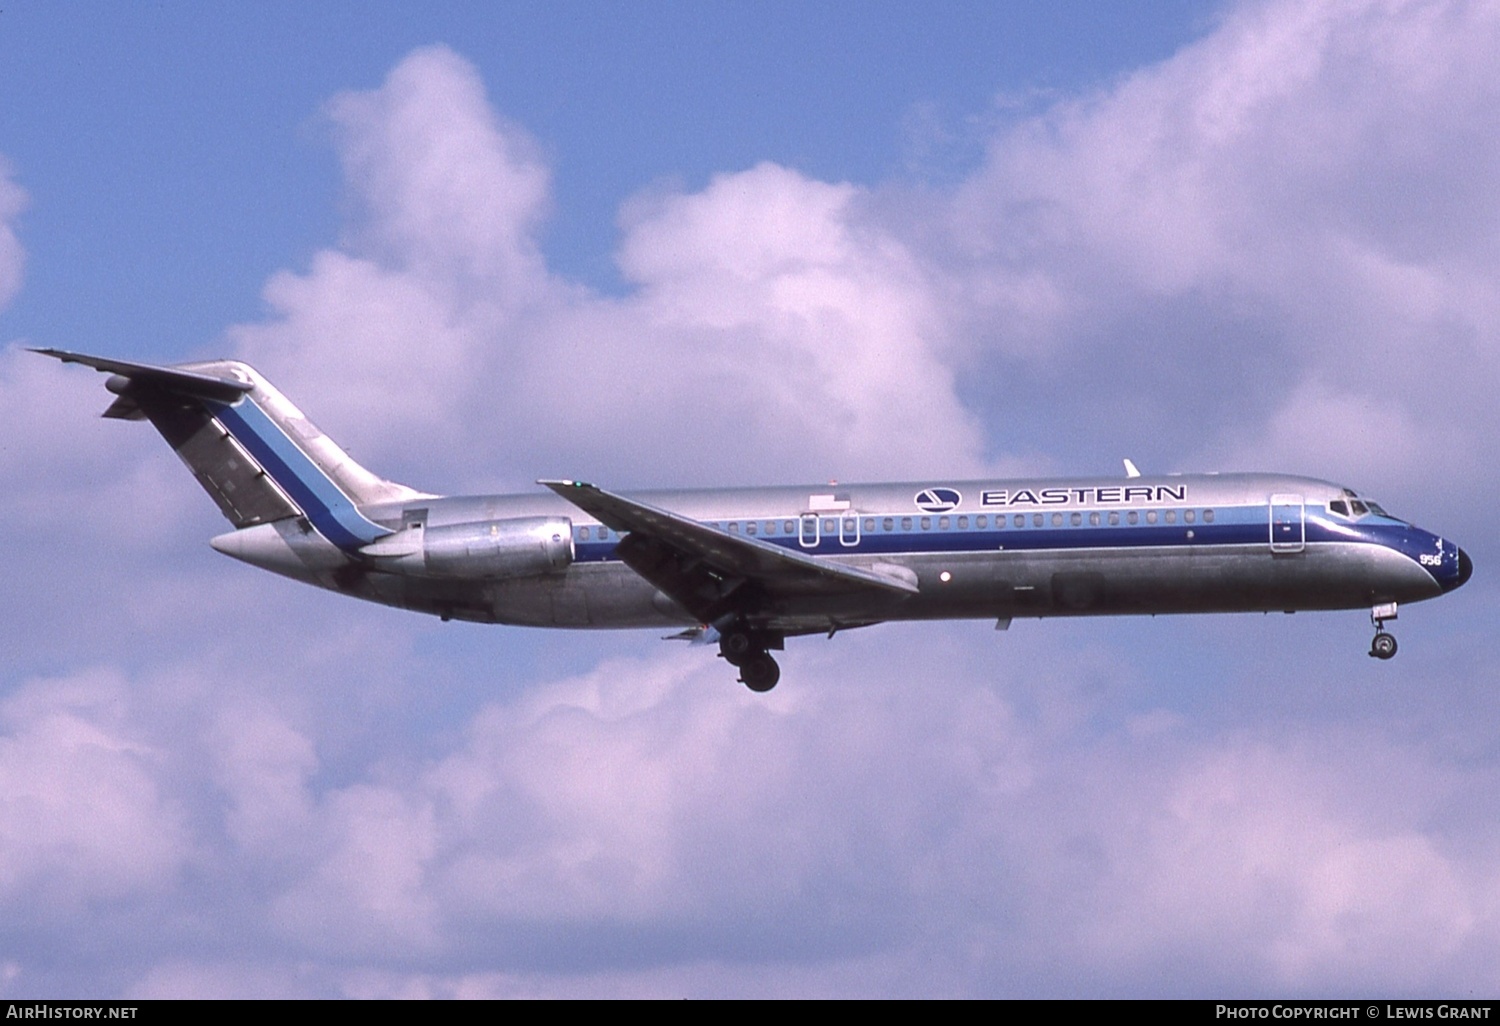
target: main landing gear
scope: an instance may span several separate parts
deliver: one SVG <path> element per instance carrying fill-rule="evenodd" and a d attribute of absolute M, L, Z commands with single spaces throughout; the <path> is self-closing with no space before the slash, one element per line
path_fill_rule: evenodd
<path fill-rule="evenodd" d="M 1397 618 L 1397 604 L 1393 602 L 1375 606 L 1371 610 L 1371 621 L 1376 630 L 1371 646 L 1369 656 L 1383 660 L 1388 660 L 1396 654 L 1398 647 L 1395 637 L 1383 629 L 1386 620 L 1393 620 Z"/>
<path fill-rule="evenodd" d="M 720 636 L 720 656 L 740 671 L 738 680 L 754 692 L 766 692 L 775 687 L 780 677 L 780 667 L 767 650 L 772 644 L 769 639 L 738 627 L 732 627 Z"/>

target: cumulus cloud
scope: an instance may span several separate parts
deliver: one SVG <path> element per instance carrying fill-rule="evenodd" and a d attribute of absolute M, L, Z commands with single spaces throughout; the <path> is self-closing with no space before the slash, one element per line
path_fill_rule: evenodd
<path fill-rule="evenodd" d="M 442 287 L 478 286 L 500 303 L 530 303 L 547 278 L 534 236 L 548 203 L 549 176 L 532 141 L 520 127 L 504 123 L 490 106 L 476 69 L 449 49 L 434 46 L 411 54 L 391 72 L 381 90 L 342 94 L 330 104 L 330 114 L 339 131 L 340 153 L 353 194 L 368 210 L 355 229 L 359 248 L 372 250 L 386 261 Z"/>
<path fill-rule="evenodd" d="M 1100 398 L 1096 429 L 1109 422 L 1194 433 L 1208 458 L 1333 474 L 1339 463 L 1309 459 L 1307 444 L 1331 457 L 1363 447 L 1385 457 L 1366 483 L 1433 480 L 1494 445 L 1497 424 L 1470 420 L 1496 381 L 1496 251 L 1500 214 L 1490 184 L 1500 167 L 1495 79 L 1488 58 L 1500 36 L 1500 18 L 1489 5 L 1454 3 L 1320 3 L 1280 0 L 1235 6 L 1207 38 L 1095 95 L 1064 101 L 995 135 L 983 168 L 955 194 L 953 239 L 973 260 L 972 288 L 985 351 L 980 361 L 1053 396 L 1070 387 Z M 1297 405 L 1321 390 L 1336 398 L 1295 433 L 1266 438 L 1260 425 L 1304 412 Z M 1375 418 L 1336 416 L 1365 399 L 1381 410 Z M 1098 387 L 1103 370 L 1116 391 Z"/>
<path fill-rule="evenodd" d="M 34 538 L 7 585 L 12 658 L 122 668 L 13 676 L 0 710 L 0 862 L 0 934 L 13 940 L 0 987 L 81 986 L 37 941 L 70 930 L 37 907 L 35 893 L 80 917 L 108 908 L 115 937 L 155 938 L 109 965 L 119 990 L 142 994 L 1080 994 L 1492 990 L 1497 944 L 1493 776 L 1482 658 L 1439 647 L 1372 680 L 1313 628 L 1197 627 L 1019 625 L 1003 639 L 981 625 L 890 627 L 791 644 L 785 684 L 765 697 L 737 688 L 711 652 L 608 638 L 546 642 L 518 631 L 471 633 L 305 590 L 234 565 L 164 570 L 189 502 L 215 513 L 149 430 L 96 421 L 98 378 L 11 352 L 0 359 L 1 475 L 8 515 Z M 819 180 L 773 163 L 722 173 L 700 188 L 643 191 L 621 213 L 622 295 L 604 296 L 548 270 L 536 240 L 551 201 L 548 169 L 525 131 L 496 114 L 472 66 L 443 47 L 413 53 L 375 90 L 342 95 L 328 106 L 353 212 L 340 241 L 266 283 L 267 320 L 231 329 L 231 342 L 373 468 L 430 488 L 519 485 L 542 473 L 594 474 L 623 485 L 974 472 L 1035 449 L 1049 461 L 1149 441 L 1158 460 L 1217 457 L 1420 482 L 1433 455 L 1493 450 L 1494 325 L 1495 14 L 1482 5 L 1285 2 L 1236 6 L 1204 40 L 1091 96 L 1064 100 L 998 131 L 972 178 L 945 194 Z M 148 515 L 117 523 L 122 496 L 141 490 Z M 1494 474 L 1475 459 L 1461 488 L 1493 491 Z M 1487 621 L 1472 613 L 1458 640 L 1487 645 Z M 0 226 L 19 201 L 0 181 Z"/>
<path fill-rule="evenodd" d="M 0 899 L 10 920 L 82 916 L 93 903 L 124 900 L 168 887 L 191 853 L 185 819 L 169 798 L 161 752 L 137 734 L 126 681 L 106 670 L 64 680 L 38 680 L 6 696 L 0 704 L 0 810 Z"/>
<path fill-rule="evenodd" d="M 535 235 L 548 203 L 547 175 L 528 136 L 492 113 L 472 67 L 448 50 L 436 47 L 407 57 L 378 91 L 344 95 L 331 104 L 351 191 L 361 212 L 345 248 L 320 252 L 306 274 L 279 273 L 265 291 L 278 318 L 232 332 L 241 353 L 283 379 L 319 417 L 355 424 L 381 457 L 397 459 L 419 437 L 429 474 L 528 480 L 546 460 L 556 472 L 608 466 L 614 480 L 665 482 L 908 475 L 934 464 L 971 472 L 981 464 L 978 423 L 956 398 L 953 371 L 938 357 L 948 327 L 929 275 L 898 240 L 862 212 L 863 188 L 819 182 L 773 164 L 718 177 L 702 192 L 643 195 L 627 211 L 619 262 L 636 291 L 622 299 L 600 296 L 548 273 L 538 255 Z M 461 470 L 442 449 L 471 460 Z"/>
<path fill-rule="evenodd" d="M 12 179 L 8 162 L 0 154 L 0 308 L 4 307 L 20 289 L 25 260 L 25 253 L 12 224 L 26 205 L 26 193 Z"/>
<path fill-rule="evenodd" d="M 1495 942 L 1493 879 L 1498 867 L 1488 853 L 1488 829 L 1451 831 L 1429 824 L 1426 811 L 1448 786 L 1448 770 L 1428 752 L 1405 750 L 1382 737 L 1351 738 L 1334 731 L 1308 732 L 1291 741 L 1233 734 L 1189 747 L 1147 781 L 1143 796 L 1119 806 L 1128 812 L 1107 825 L 1101 841 L 1107 868 L 1098 881 L 1096 918 L 1081 928 L 1080 939 L 1111 971 L 1161 978 L 1175 961 L 1186 978 L 1229 986 L 1253 977 L 1287 992 L 1308 992 L 1335 978 L 1352 988 L 1420 989 L 1424 981 L 1446 980 L 1446 987 L 1480 972 Z M 1381 766 L 1378 776 L 1360 769 Z"/>
<path fill-rule="evenodd" d="M 139 994 L 546 995 L 1195 993 L 1206 987 L 1256 994 L 1381 986 L 1397 994 L 1490 981 L 1497 939 L 1493 818 L 1468 790 L 1470 769 L 1429 746 L 1394 741 L 1388 732 L 1306 724 L 1294 733 L 1254 726 L 1204 730 L 1160 708 L 1123 718 L 1114 706 L 1128 669 L 1107 650 L 1045 654 L 1041 645 L 1004 657 L 1017 676 L 1001 691 L 977 673 L 988 660 L 963 644 L 950 649 L 951 676 L 914 688 L 928 660 L 919 647 L 833 644 L 797 655 L 798 687 L 757 698 L 730 684 L 716 665 L 690 650 L 608 661 L 581 675 L 533 681 L 526 693 L 479 707 L 460 735 L 427 759 L 366 762 L 349 781 L 331 777 L 310 739 L 286 723 L 224 703 L 183 721 L 221 770 L 171 785 L 198 814 L 195 867 L 229 931 L 186 947 L 172 934 L 130 987 Z M 119 771 L 115 804 L 159 828 L 126 883 L 141 889 L 181 865 L 185 817 L 135 774 Z M 78 698 L 37 694 L 7 709 L 22 734 Z M 141 718 L 116 686 L 86 690 L 90 703 L 114 696 L 112 736 L 142 734 Z M 1062 682 L 1092 679 L 1095 685 L 1052 698 Z M 1468 816 L 1438 815 L 1459 797 Z M 101 850 L 132 852 L 115 834 Z M 1029 698 L 1020 678 L 1047 680 Z"/>

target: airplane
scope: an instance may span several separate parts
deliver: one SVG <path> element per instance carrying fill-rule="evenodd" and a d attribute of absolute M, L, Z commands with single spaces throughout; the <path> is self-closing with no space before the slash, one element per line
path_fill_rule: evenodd
<path fill-rule="evenodd" d="M 151 421 L 235 528 L 210 540 L 213 548 L 246 563 L 326 589 L 451 620 L 569 628 L 682 628 L 670 637 L 714 645 L 752 691 L 769 691 L 781 676 L 774 656 L 788 637 L 834 633 L 885 621 L 987 618 L 1003 631 L 1018 617 L 1368 609 L 1375 632 L 1369 655 L 1389 660 L 1398 646 L 1384 624 L 1397 618 L 1399 605 L 1439 596 L 1464 585 L 1474 570 L 1469 556 L 1453 542 L 1404 522 L 1349 488 L 1311 478 L 1260 474 L 1143 475 L 1126 459 L 1124 477 L 897 483 L 616 493 L 581 481 L 544 479 L 545 493 L 441 497 L 383 479 L 359 465 L 251 366 L 223 359 L 159 366 L 45 348 L 33 351 L 110 374 L 105 387 L 116 396 L 103 417 Z"/>

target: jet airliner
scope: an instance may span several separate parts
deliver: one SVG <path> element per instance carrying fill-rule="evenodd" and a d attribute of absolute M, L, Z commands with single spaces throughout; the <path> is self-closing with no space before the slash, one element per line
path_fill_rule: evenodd
<path fill-rule="evenodd" d="M 673 637 L 714 645 L 752 691 L 769 691 L 781 676 L 774 656 L 788 637 L 835 632 L 895 620 L 987 618 L 1003 630 L 1019 617 L 1368 608 L 1375 632 L 1369 655 L 1389 660 L 1398 646 L 1385 626 L 1401 605 L 1449 593 L 1470 579 L 1473 562 L 1454 542 L 1404 522 L 1349 488 L 1310 478 L 1256 474 L 1142 476 L 1127 459 L 1126 477 L 755 488 L 619 494 L 579 480 L 542 480 L 535 495 L 437 496 L 386 480 L 357 464 L 252 367 L 226 360 L 157 366 L 51 349 L 37 351 L 104 372 L 114 400 L 103 416 L 152 422 L 235 528 L 211 540 L 214 549 L 258 567 L 334 591 L 451 620 L 574 628 L 681 628 Z"/>

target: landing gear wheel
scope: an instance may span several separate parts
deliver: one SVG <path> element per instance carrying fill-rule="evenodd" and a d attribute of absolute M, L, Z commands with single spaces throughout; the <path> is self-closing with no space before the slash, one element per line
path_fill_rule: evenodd
<path fill-rule="evenodd" d="M 1369 655 L 1382 660 L 1387 660 L 1393 657 L 1397 651 L 1397 642 L 1393 635 L 1382 631 L 1375 634 L 1372 643 Z"/>
<path fill-rule="evenodd" d="M 755 654 L 756 646 L 751 636 L 743 630 L 733 630 L 723 635 L 720 640 L 720 650 L 722 657 L 732 665 L 741 666 Z"/>
<path fill-rule="evenodd" d="M 740 674 L 739 680 L 751 690 L 760 693 L 767 692 L 776 686 L 780 676 L 780 668 L 774 658 L 763 650 L 749 655 L 739 664 Z"/>

